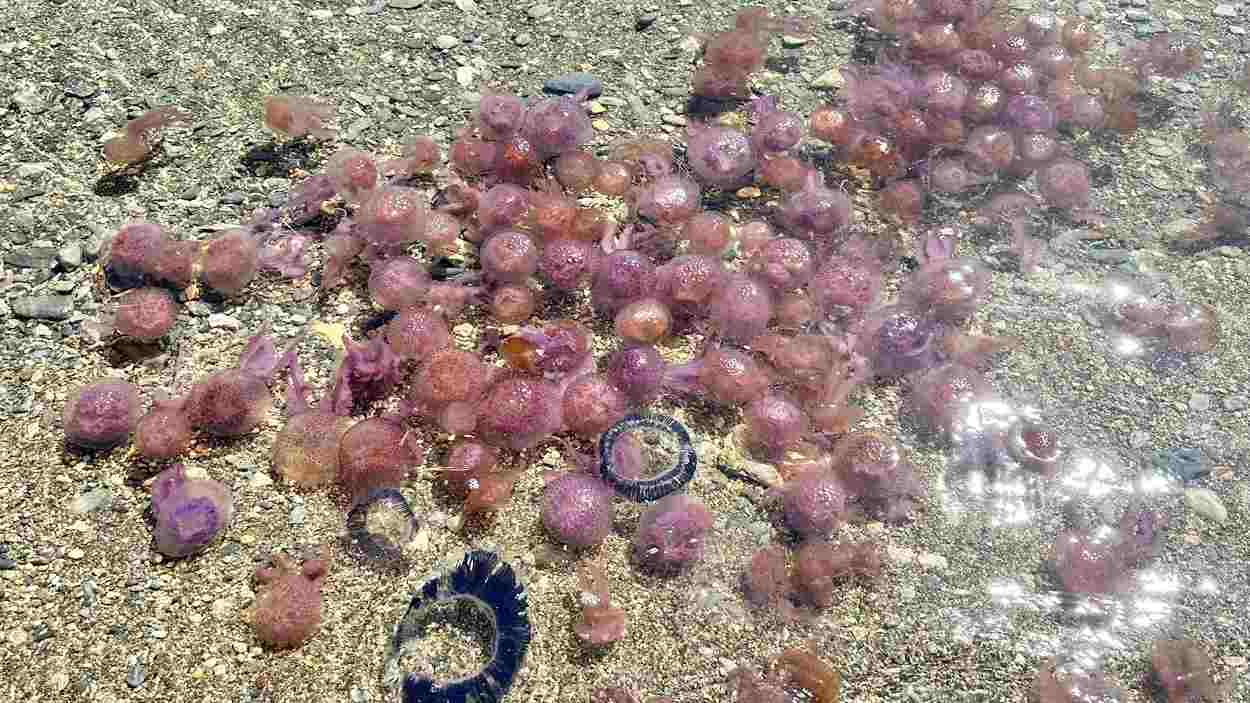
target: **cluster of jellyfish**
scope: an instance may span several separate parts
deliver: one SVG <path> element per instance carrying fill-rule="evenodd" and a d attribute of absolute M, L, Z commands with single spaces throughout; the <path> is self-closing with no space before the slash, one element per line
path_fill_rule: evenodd
<path fill-rule="evenodd" d="M 692 84 L 697 97 L 745 105 L 752 127 L 745 131 L 710 120 L 690 124 L 681 160 L 666 140 L 639 138 L 617 141 L 602 159 L 585 150 L 593 135 L 581 93 L 527 103 L 515 96 L 487 92 L 449 148 L 447 170 L 435 141 L 418 136 L 393 160 L 345 146 L 296 186 L 284 205 L 256 210 L 247 222 L 206 242 L 176 239 L 155 225 L 137 222 L 120 227 L 105 263 L 109 285 L 129 289 L 109 323 L 117 336 L 151 342 L 167 334 L 177 315 L 177 301 L 205 289 L 223 297 L 240 296 L 259 271 L 304 277 L 309 247 L 323 246 L 322 291 L 349 283 L 363 264 L 370 298 L 383 318 L 360 342 L 345 337 L 343 358 L 323 399 L 313 405 L 294 344 L 284 350 L 264 331 L 252 338 L 237 365 L 196 380 L 184 397 L 157 396 L 144 414 L 136 387 L 114 379 L 90 385 L 71 396 L 63 414 L 68 442 L 101 450 L 131 440 L 140 457 L 169 462 L 185 455 L 196 433 L 230 439 L 251 433 L 272 409 L 271 380 L 286 373 L 288 421 L 272 446 L 273 471 L 294 490 L 335 490 L 347 500 L 349 529 L 363 555 L 395 555 L 415 521 L 398 488 L 427 457 L 412 422 L 456 436 L 437 475 L 468 515 L 488 518 L 509 501 L 521 470 L 505 470 L 504 456 L 560 438 L 572 469 L 547 476 L 540 518 L 547 534 L 576 555 L 589 555 L 609 535 L 617 498 L 653 501 L 639 520 L 631 553 L 637 568 L 677 575 L 701 559 L 714 522 L 707 506 L 681 490 L 695 460 L 676 459 L 671 476 L 647 482 L 645 451 L 626 430 L 662 396 L 692 396 L 742 414 L 735 439 L 749 456 L 777 468 L 771 495 L 784 530 L 744 565 L 741 587 L 748 604 L 791 620 L 831 608 L 843 581 L 878 579 L 883 559 L 875 543 L 839 541 L 839 526 L 849 521 L 904 522 L 915 518 L 926 491 L 902 449 L 885 434 L 853 429 L 861 414 L 852 397 L 865 383 L 898 381 L 909 387 L 909 407 L 935 435 L 960 447 L 960 460 L 981 463 L 999 456 L 1041 476 L 1054 475 L 1063 449 L 1039 418 L 1019 417 L 968 441 L 968 409 L 994 397 L 983 371 L 1006 341 L 972 334 L 967 325 L 988 293 L 989 274 L 978 261 L 958 256 L 962 227 L 938 227 L 920 236 L 919 264 L 889 301 L 881 293 L 897 243 L 858 227 L 850 198 L 802 155 L 805 131 L 875 186 L 881 212 L 910 228 L 921 222 L 929 194 L 949 196 L 987 185 L 1001 186 L 971 221 L 981 229 L 1007 235 L 1026 272 L 1039 263 L 1043 245 L 1030 234 L 1030 218 L 1045 207 L 1094 221 L 1087 171 L 1058 130 L 1133 130 L 1136 100 L 1150 76 L 1178 76 L 1196 67 L 1202 54 L 1183 38 L 1165 34 L 1126 49 L 1122 66 L 1094 67 L 1086 54 L 1098 39 L 1088 22 L 1041 12 L 1006 21 L 987 2 L 873 0 L 858 6 L 867 21 L 900 39 L 897 49 L 874 65 L 847 65 L 844 99 L 804 117 L 750 91 L 750 75 L 763 67 L 772 35 L 803 31 L 803 22 L 751 7 L 736 14 L 734 28 L 710 36 Z M 156 550 L 175 559 L 199 553 L 228 527 L 233 508 L 228 486 L 188 477 L 177 463 L 152 484 Z M 1158 545 L 1153 513 L 1127 513 L 1112 538 L 1064 532 L 1056 542 L 1053 564 L 1064 587 L 1078 593 L 1112 592 Z M 258 637 L 274 647 L 296 646 L 315 634 L 328 559 L 310 559 L 300 568 L 284 558 L 255 574 L 265 587 L 250 618 Z M 1211 350 L 1219 336 L 1211 308 L 1122 296 L 1108 304 L 1109 323 L 1192 354 Z M 810 651 L 788 650 L 763 666 L 734 673 L 738 701 L 837 700 L 840 674 Z M 583 611 L 574 633 L 587 647 L 604 648 L 624 637 L 627 614 L 611 601 L 605 572 L 588 557 L 580 570 Z M 264 123 L 293 140 L 333 139 L 331 105 L 298 95 L 267 98 Z M 1211 688 L 1205 660 L 1191 643 L 1159 642 L 1151 659 L 1160 681 L 1176 702 Z M 138 118 L 105 147 L 106 157 L 137 169 L 156 155 L 156 132 L 188 117 L 165 107 Z M 773 218 L 739 222 L 703 207 L 703 194 L 753 184 L 773 190 L 780 201 Z M 531 321 L 543 301 L 587 294 L 595 315 L 613 322 L 614 351 L 596 359 L 594 334 L 582 320 Z M 1042 702 L 1072 701 L 1106 680 L 1047 662 L 1034 687 Z M 1216 172 L 1233 190 L 1244 176 L 1245 135 L 1211 127 Z M 516 331 L 484 335 L 478 349 L 457 348 L 449 325 L 471 305 Z M 704 340 L 692 361 L 668 364 L 656 345 L 688 333 Z M 463 267 L 434 270 L 426 260 L 470 251 Z M 399 410 L 358 420 L 352 416 L 397 395 Z M 615 211 L 581 203 L 588 193 L 621 203 Z M 638 700 L 631 691 L 611 687 L 595 700 Z M 389 515 L 396 528 L 379 536 L 370 512 Z M 578 452 L 579 441 L 600 442 L 599 454 Z M 1032 177 L 1040 199 L 1018 187 Z M 692 449 L 678 424 L 679 453 Z M 432 202 L 424 186 L 441 185 Z"/>

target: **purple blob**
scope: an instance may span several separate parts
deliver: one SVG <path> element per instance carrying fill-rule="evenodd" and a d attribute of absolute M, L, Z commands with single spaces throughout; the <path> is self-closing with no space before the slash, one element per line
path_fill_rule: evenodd
<path fill-rule="evenodd" d="M 866 332 L 861 339 L 861 353 L 871 361 L 874 372 L 881 377 L 899 376 L 935 365 L 941 358 L 939 339 L 942 331 L 942 325 L 935 320 L 902 306 L 890 306 L 881 310 L 866 325 Z"/>
<path fill-rule="evenodd" d="M 67 440 L 71 445 L 91 449 L 103 449 L 125 442 L 138 423 L 140 415 L 140 406 L 137 388 L 130 383 L 118 380 L 104 380 L 85 386 L 74 393 L 68 400 L 63 410 L 62 418 Z"/>
<path fill-rule="evenodd" d="M 1006 107 L 1006 115 L 1009 122 L 1015 126 L 1028 131 L 1039 132 L 1046 132 L 1054 129 L 1057 121 L 1055 112 L 1047 100 L 1039 96 L 1026 94 L 1011 97 L 1008 101 Z"/>
<path fill-rule="evenodd" d="M 610 531 L 613 518 L 612 490 L 607 484 L 590 475 L 570 472 L 556 478 L 547 484 L 544 491 L 542 522 L 549 535 L 562 544 L 576 548 L 589 548 L 601 544 Z"/>
<path fill-rule="evenodd" d="M 850 200 L 845 193 L 825 187 L 822 177 L 818 171 L 813 170 L 809 174 L 802 190 L 792 193 L 783 204 L 779 214 L 782 225 L 792 235 L 802 238 L 809 238 L 827 235 L 849 224 L 851 212 Z"/>
<path fill-rule="evenodd" d="M 608 378 L 637 404 L 645 404 L 654 401 L 660 394 L 666 364 L 657 350 L 651 346 L 634 346 L 617 351 L 608 359 L 607 372 Z"/>
<path fill-rule="evenodd" d="M 183 465 L 177 464 L 161 473 L 152 486 L 152 508 L 156 518 L 154 536 L 156 549 L 165 556 L 176 558 L 188 556 L 204 550 L 229 524 L 233 513 L 233 502 L 229 488 L 220 482 L 209 480 L 186 480 Z"/>
<path fill-rule="evenodd" d="M 575 150 L 590 140 L 593 134 L 589 118 L 580 103 L 588 97 L 584 92 L 576 95 L 547 99 L 531 107 L 524 116 L 523 133 L 544 158 L 554 157 Z"/>
<path fill-rule="evenodd" d="M 368 282 L 371 299 L 385 310 L 398 310 L 415 305 L 422 300 L 429 287 L 430 277 L 420 262 L 409 256 L 402 256 L 374 264 Z"/>
<path fill-rule="evenodd" d="M 691 168 L 702 181 L 715 186 L 730 187 L 743 183 L 745 176 L 755 168 L 756 158 L 750 139 L 743 133 L 732 128 L 692 125 L 689 131 L 687 153 Z"/>
<path fill-rule="evenodd" d="M 674 493 L 663 498 L 645 511 L 641 517 L 632 545 L 634 557 L 641 566 L 656 571 L 670 572 L 679 570 L 692 564 L 702 558 L 705 538 L 713 523 L 711 514 L 702 503 L 682 493 Z"/>
<path fill-rule="evenodd" d="M 847 492 L 841 483 L 832 473 L 819 469 L 809 469 L 785 486 L 783 496 L 783 511 L 787 526 L 803 537 L 826 537 L 845 516 Z"/>

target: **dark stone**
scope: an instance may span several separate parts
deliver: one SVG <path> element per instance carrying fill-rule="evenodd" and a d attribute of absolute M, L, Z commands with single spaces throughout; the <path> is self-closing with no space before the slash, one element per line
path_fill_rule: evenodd
<path fill-rule="evenodd" d="M 1199 448 L 1189 447 L 1163 449 L 1150 458 L 1155 467 L 1177 477 L 1183 482 L 1187 483 L 1209 473 L 1210 467 Z"/>
<path fill-rule="evenodd" d="M 1105 249 L 1094 249 L 1087 252 L 1086 255 L 1093 260 L 1104 263 L 1121 263 L 1127 261 L 1131 258 L 1131 251 L 1117 248 L 1107 248 Z"/>
<path fill-rule="evenodd" d="M 50 247 L 34 247 L 11 252 L 4 257 L 5 263 L 20 268 L 51 269 L 56 260 L 57 250 Z"/>
<path fill-rule="evenodd" d="M 65 93 L 70 96 L 84 100 L 95 96 L 99 91 L 98 87 L 85 79 L 77 77 L 72 77 L 63 82 L 62 87 Z"/>
<path fill-rule="evenodd" d="M 562 75 L 545 81 L 543 88 L 545 92 L 560 94 L 575 94 L 587 88 L 589 97 L 596 97 L 602 94 L 603 87 L 602 82 L 590 74 L 577 72 Z"/>
<path fill-rule="evenodd" d="M 658 19 L 658 15 L 654 13 L 647 13 L 638 17 L 635 21 L 635 30 L 640 32 L 645 30 L 652 26 Z"/>
<path fill-rule="evenodd" d="M 8 557 L 0 557 L 0 571 L 5 571 L 12 570 L 16 568 L 16 562 Z"/>
<path fill-rule="evenodd" d="M 37 186 L 19 189 L 13 193 L 12 202 L 20 202 L 37 197 L 46 193 L 46 189 Z"/>
<path fill-rule="evenodd" d="M 32 628 L 31 634 L 33 642 L 40 642 L 52 638 L 55 633 L 48 625 L 40 623 Z"/>
<path fill-rule="evenodd" d="M 68 318 L 74 307 L 73 300 L 70 296 L 52 295 L 43 295 L 41 296 L 27 296 L 15 299 L 11 301 L 12 310 L 16 316 L 29 319 L 62 320 Z"/>

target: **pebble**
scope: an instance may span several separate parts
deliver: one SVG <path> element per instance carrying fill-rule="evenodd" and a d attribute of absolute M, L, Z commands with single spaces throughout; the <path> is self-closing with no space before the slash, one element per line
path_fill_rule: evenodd
<path fill-rule="evenodd" d="M 1212 396 L 1206 393 L 1196 392 L 1191 395 L 1187 405 L 1191 410 L 1199 412 L 1204 412 L 1210 409 L 1212 405 Z"/>
<path fill-rule="evenodd" d="M 310 12 L 311 16 L 317 19 L 324 20 L 328 20 L 334 16 L 333 10 L 323 9 L 318 9 Z"/>
<path fill-rule="evenodd" d="M 550 93 L 565 94 L 574 94 L 584 89 L 588 90 L 589 97 L 597 97 L 602 94 L 603 86 L 602 82 L 591 74 L 582 72 L 576 72 L 562 75 L 546 80 L 543 85 L 543 90 Z"/>
<path fill-rule="evenodd" d="M 0 571 L 9 571 L 15 569 L 17 565 L 15 561 L 7 557 L 0 557 Z"/>
<path fill-rule="evenodd" d="M 803 46 L 811 41 L 811 37 L 803 36 L 783 35 L 782 40 L 783 46 L 787 48 L 797 48 Z"/>
<path fill-rule="evenodd" d="M 252 474 L 248 481 L 248 486 L 254 489 L 261 489 L 272 485 L 274 482 L 267 472 L 263 471 L 257 471 Z"/>
<path fill-rule="evenodd" d="M 224 194 L 219 198 L 219 203 L 223 205 L 237 205 L 243 203 L 245 198 L 244 194 L 236 191 L 232 191 Z"/>
<path fill-rule="evenodd" d="M 208 316 L 209 327 L 213 329 L 221 329 L 238 330 L 242 328 L 242 322 L 232 316 L 222 313 L 213 313 Z"/>
<path fill-rule="evenodd" d="M 538 20 L 545 18 L 553 12 L 551 6 L 543 4 L 537 4 L 527 9 L 527 14 L 531 19 Z"/>
<path fill-rule="evenodd" d="M 17 298 L 11 301 L 11 307 L 14 314 L 19 317 L 30 319 L 61 320 L 67 319 L 73 310 L 73 300 L 70 296 L 58 295 L 37 295 Z"/>
<path fill-rule="evenodd" d="M 1183 482 L 1188 482 L 1207 474 L 1210 469 L 1201 451 L 1194 447 L 1167 448 L 1155 454 L 1151 459 L 1156 468 L 1176 476 Z"/>
<path fill-rule="evenodd" d="M 82 559 L 85 555 L 85 551 L 79 548 L 74 548 L 69 550 L 67 554 L 68 558 L 74 560 L 78 560 Z"/>
<path fill-rule="evenodd" d="M 105 487 L 100 487 L 79 495 L 73 501 L 70 507 L 72 512 L 79 514 L 86 514 L 105 509 L 110 505 L 112 498 L 111 490 Z"/>
<path fill-rule="evenodd" d="M 1197 487 L 1192 487 L 1185 490 L 1184 498 L 1187 507 L 1202 516 L 1217 523 L 1224 523 L 1228 517 L 1227 510 L 1217 495 L 1209 489 Z"/>
<path fill-rule="evenodd" d="M 299 526 L 304 523 L 306 516 L 306 509 L 304 505 L 297 505 L 291 509 L 288 518 L 289 523 L 293 526 Z"/>
<path fill-rule="evenodd" d="M 192 301 L 186 304 L 187 311 L 194 317 L 204 317 L 212 314 L 212 309 L 208 304 L 201 301 Z"/>
<path fill-rule="evenodd" d="M 834 67 L 817 76 L 811 83 L 811 87 L 819 89 L 837 89 L 845 86 L 845 79 L 838 67 Z"/>
<path fill-rule="evenodd" d="M 1130 22 L 1139 23 L 1147 23 L 1151 21 L 1151 17 L 1149 13 L 1143 10 L 1133 8 L 1126 11 L 1125 16 Z"/>
<path fill-rule="evenodd" d="M 26 249 L 18 250 L 5 255 L 4 262 L 19 268 L 50 269 L 56 260 L 57 251 L 50 247 L 32 247 Z"/>
<path fill-rule="evenodd" d="M 386 4 L 388 7 L 396 9 L 413 9 L 420 8 L 423 4 L 425 0 L 388 0 Z"/>
<path fill-rule="evenodd" d="M 513 36 L 513 42 L 518 46 L 523 47 L 529 45 L 533 40 L 533 36 L 529 33 L 523 32 Z"/>
<path fill-rule="evenodd" d="M 1236 7 L 1230 4 L 1217 4 L 1213 11 L 1213 15 L 1220 17 L 1234 17 L 1237 13 Z"/>
<path fill-rule="evenodd" d="M 635 21 L 635 30 L 640 32 L 645 30 L 652 26 L 658 19 L 658 15 L 655 13 L 647 13 L 639 16 Z"/>
<path fill-rule="evenodd" d="M 61 267 L 66 270 L 73 270 L 79 267 L 83 262 L 83 251 L 81 246 L 77 243 L 69 243 L 57 250 L 57 260 Z"/>
<path fill-rule="evenodd" d="M 455 71 L 456 80 L 461 86 L 468 87 L 474 82 L 475 72 L 473 68 L 468 66 L 460 66 Z"/>
<path fill-rule="evenodd" d="M 456 46 L 461 42 L 458 38 L 453 36 L 444 34 L 435 38 L 434 43 L 436 47 L 442 50 L 447 50 Z"/>
<path fill-rule="evenodd" d="M 663 115 L 661 119 L 665 124 L 676 126 L 687 126 L 687 119 L 683 116 L 671 113 Z"/>
<path fill-rule="evenodd" d="M 143 685 L 146 675 L 144 667 L 142 663 L 136 655 L 129 655 L 127 658 L 127 671 L 125 681 L 130 688 L 136 689 Z"/>
<path fill-rule="evenodd" d="M 13 646 L 20 646 L 24 644 L 28 641 L 28 635 L 24 629 L 16 628 L 8 632 L 6 637 L 7 641 Z"/>
<path fill-rule="evenodd" d="M 1250 404 L 1250 400 L 1244 395 L 1233 395 L 1226 397 L 1223 401 L 1223 406 L 1226 411 L 1238 411 L 1246 409 Z"/>

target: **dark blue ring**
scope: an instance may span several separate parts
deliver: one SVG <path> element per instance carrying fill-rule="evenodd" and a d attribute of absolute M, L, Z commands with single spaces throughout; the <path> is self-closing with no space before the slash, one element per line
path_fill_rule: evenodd
<path fill-rule="evenodd" d="M 630 415 L 611 427 L 601 435 L 598 446 L 600 473 L 603 480 L 611 486 L 617 494 L 637 502 L 651 502 L 682 489 L 694 476 L 697 466 L 697 457 L 686 429 L 681 423 L 671 417 L 655 415 Z M 674 435 L 679 443 L 679 455 L 673 467 L 663 473 L 651 478 L 636 480 L 626 479 L 614 473 L 612 465 L 612 451 L 617 441 L 624 432 L 641 428 L 650 429 Z"/>
<path fill-rule="evenodd" d="M 527 608 L 527 595 L 510 566 L 493 553 L 476 550 L 467 554 L 459 566 L 448 574 L 429 580 L 414 595 L 409 607 L 392 637 L 388 658 L 398 658 L 404 643 L 418 636 L 418 622 L 423 612 L 436 603 L 457 600 L 467 601 L 478 607 L 491 618 L 494 633 L 491 660 L 474 675 L 440 684 L 429 677 L 410 672 L 404 677 L 402 698 L 405 703 L 499 703 L 508 691 L 524 660 L 532 634 Z"/>

